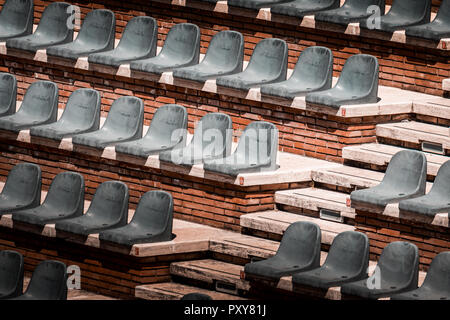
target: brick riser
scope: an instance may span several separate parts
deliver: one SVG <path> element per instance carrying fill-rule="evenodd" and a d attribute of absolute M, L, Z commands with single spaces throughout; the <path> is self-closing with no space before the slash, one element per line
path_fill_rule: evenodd
<path fill-rule="evenodd" d="M 123 299 L 134 299 L 134 288 L 139 285 L 170 281 L 169 266 L 171 262 L 178 261 L 205 258 L 205 253 L 187 253 L 145 258 L 138 258 L 127 255 L 121 255 L 99 249 L 83 246 L 57 239 L 48 238 L 30 233 L 6 228 L 0 228 L 1 237 L 0 242 L 0 250 L 12 250 L 20 252 L 24 257 L 25 271 L 31 275 L 37 264 L 44 260 L 52 259 L 64 262 L 67 266 L 72 265 L 79 265 L 81 273 L 81 289 Z"/>
<path fill-rule="evenodd" d="M 450 250 L 450 235 L 447 228 L 435 226 L 427 223 L 414 223 L 408 220 L 379 215 L 361 210 L 356 210 L 355 224 L 356 230 L 364 233 L 370 238 L 371 252 L 372 255 L 379 256 L 386 245 L 394 241 L 407 241 L 413 243 L 419 247 L 420 263 L 419 269 L 426 271 L 434 257 L 441 252 Z"/>
<path fill-rule="evenodd" d="M 143 14 L 152 16 L 159 21 L 159 40 L 158 45 L 162 45 L 168 31 L 174 23 L 189 22 L 197 24 L 201 29 L 202 35 L 201 52 L 205 53 L 212 35 L 216 32 L 227 29 L 232 29 L 244 33 L 246 42 L 245 52 L 247 61 L 256 43 L 264 38 L 275 37 L 285 39 L 289 44 L 289 66 L 293 68 L 301 51 L 311 45 L 320 45 L 329 47 L 333 52 L 335 58 L 334 67 L 335 77 L 340 72 L 347 58 L 353 54 L 362 53 L 375 55 L 379 59 L 380 67 L 380 84 L 437 95 L 444 95 L 441 88 L 442 80 L 450 76 L 449 53 L 432 49 L 349 35 L 293 26 L 289 24 L 270 22 L 211 11 L 147 1 L 134 0 L 126 2 L 116 2 L 97 0 L 93 3 L 85 1 L 71 1 L 71 3 L 81 6 L 82 17 L 91 10 L 105 7 L 112 10 L 116 13 L 117 25 L 117 37 L 119 38 L 126 24 L 132 17 Z M 35 1 L 35 23 L 38 23 L 43 10 L 51 1 Z"/>
<path fill-rule="evenodd" d="M 46 190 L 56 174 L 63 171 L 73 171 L 81 173 L 85 177 L 86 192 L 86 199 L 91 199 L 98 185 L 106 180 L 120 180 L 128 184 L 130 196 L 130 207 L 135 208 L 142 194 L 150 190 L 159 189 L 170 191 L 174 199 L 174 217 L 211 226 L 240 231 L 239 220 L 241 214 L 274 209 L 274 193 L 278 190 L 284 190 L 310 186 L 310 182 L 302 183 L 287 183 L 258 186 L 243 187 L 217 181 L 209 180 L 157 169 L 153 169 L 128 162 L 123 162 L 96 157 L 77 152 L 70 152 L 50 147 L 4 139 L 0 136 L 0 180 L 5 181 L 9 172 L 14 165 L 20 162 L 29 162 L 39 164 L 42 170 L 43 186 Z"/>

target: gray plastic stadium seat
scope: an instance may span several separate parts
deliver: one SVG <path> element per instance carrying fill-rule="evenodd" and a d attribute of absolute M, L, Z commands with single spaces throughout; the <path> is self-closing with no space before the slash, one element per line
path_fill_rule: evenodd
<path fill-rule="evenodd" d="M 12 217 L 14 221 L 18 221 L 41 226 L 63 219 L 75 217 L 82 215 L 84 210 L 84 181 L 83 176 L 74 172 L 63 172 L 56 175 L 51 184 L 44 202 L 40 206 L 14 212 Z"/>
<path fill-rule="evenodd" d="M 244 38 L 240 32 L 226 30 L 228 31 L 222 31 L 213 36 L 211 40 L 205 56 L 201 63 L 196 65 L 173 70 L 173 76 L 175 77 L 199 81 L 203 81 L 220 76 L 241 72 L 243 67 Z"/>
<path fill-rule="evenodd" d="M 388 13 L 382 15 L 379 22 L 379 26 L 375 26 L 376 29 L 388 32 L 392 32 L 396 30 L 404 29 L 407 27 L 430 22 L 431 8 L 431 0 L 394 0 Z M 360 24 L 363 28 L 367 28 L 367 22 L 363 20 Z"/>
<path fill-rule="evenodd" d="M 0 73 L 0 117 L 14 114 L 16 112 L 17 90 L 17 81 L 14 75 L 7 73 Z"/>
<path fill-rule="evenodd" d="M 323 265 L 319 268 L 304 272 L 300 272 L 293 275 L 292 281 L 294 285 L 313 287 L 325 290 L 331 287 L 340 286 L 346 283 L 362 279 L 367 277 L 367 271 L 369 259 L 369 241 L 367 236 L 362 233 L 354 231 L 347 231 L 338 234 L 333 241 L 326 259 Z"/>
<path fill-rule="evenodd" d="M 384 248 L 379 258 L 377 267 L 380 271 L 376 274 L 379 278 L 379 283 L 373 279 L 365 279 L 343 285 L 340 292 L 345 295 L 357 296 L 368 299 L 376 299 L 390 296 L 394 294 L 416 289 L 418 282 L 419 253 L 416 245 L 406 242 L 399 241 L 391 243 Z M 375 288 L 369 288 L 368 281 Z"/>
<path fill-rule="evenodd" d="M 262 261 L 246 264 L 244 270 L 246 279 L 265 279 L 277 281 L 282 277 L 290 275 L 302 271 L 306 271 L 320 267 L 321 241 L 321 230 L 316 224 L 309 222 L 295 222 L 288 227 L 283 235 L 281 242 L 276 254 L 272 257 Z"/>
<path fill-rule="evenodd" d="M 30 34 L 33 32 L 34 5 L 32 0 L 6 0 L 3 5 L 2 9 L 0 13 L 0 41 L 4 41 L 11 38 L 18 37 Z"/>
<path fill-rule="evenodd" d="M 198 300 L 213 300 L 209 295 L 200 293 L 190 293 L 185 295 L 179 300 L 185 300 L 189 301 Z"/>
<path fill-rule="evenodd" d="M 353 191 L 350 196 L 352 203 L 357 202 L 369 204 L 377 206 L 384 207 L 388 204 L 398 202 L 402 200 L 419 196 L 425 194 L 427 169 L 427 160 L 422 152 L 411 150 L 404 150 L 395 154 L 390 161 L 383 179 L 380 184 L 374 187 L 362 190 Z"/>
<path fill-rule="evenodd" d="M 41 262 L 35 269 L 33 273 L 29 284 L 24 294 L 9 300 L 67 300 L 67 276 L 66 265 L 59 261 L 47 260 Z"/>
<path fill-rule="evenodd" d="M 275 5 L 291 1 L 293 0 L 228 0 L 228 6 L 242 7 L 245 8 L 253 9 L 268 8 L 274 5 Z"/>
<path fill-rule="evenodd" d="M 171 162 L 183 165 L 193 165 L 201 162 L 207 159 L 211 159 L 222 158 L 228 156 L 231 149 L 232 137 L 232 120 L 228 115 L 221 113 L 209 113 L 202 117 L 198 124 L 191 141 L 185 148 L 161 152 L 158 158 L 162 161 Z"/>
<path fill-rule="evenodd" d="M 87 88 L 82 88 L 75 91 L 70 95 L 63 113 L 60 119 L 54 123 L 41 126 L 32 127 L 29 133 L 33 136 L 43 137 L 56 140 L 60 140 L 66 137 L 99 129 L 101 101 L 99 93 L 95 90 Z"/>
<path fill-rule="evenodd" d="M 307 48 L 301 53 L 291 76 L 287 81 L 280 82 L 261 86 L 261 94 L 281 97 L 291 99 L 295 98 L 297 96 L 303 96 L 310 92 L 325 90 L 331 88 L 332 84 L 333 66 L 333 54 L 329 48 L 317 46 L 313 46 Z"/>
<path fill-rule="evenodd" d="M 442 0 L 439 10 L 435 18 L 432 22 L 424 24 L 414 26 L 406 28 L 406 35 L 416 37 L 428 39 L 438 41 L 443 38 L 450 38 L 450 0 Z"/>
<path fill-rule="evenodd" d="M 56 84 L 50 81 L 36 81 L 30 85 L 26 92 L 19 110 L 14 114 L 0 118 L 0 129 L 8 130 L 17 132 L 24 129 L 29 129 L 30 127 L 55 122 L 57 119 L 58 97 L 58 88 Z"/>
<path fill-rule="evenodd" d="M 138 139 L 142 137 L 143 123 L 143 114 L 144 110 L 143 101 L 139 98 L 131 96 L 126 96 L 119 98 L 113 102 L 104 124 L 101 129 L 96 131 L 73 136 L 72 141 L 75 144 L 83 145 L 93 147 L 98 149 L 102 149 L 109 145 L 113 145 L 122 142 Z"/>
<path fill-rule="evenodd" d="M 128 207 L 129 197 L 127 184 L 117 181 L 106 181 L 99 186 L 96 191 L 92 200 L 89 208 L 85 214 L 77 217 L 56 222 L 55 227 L 57 231 L 62 231 L 85 236 L 109 229 L 123 226 L 127 223 L 128 213 Z"/>
<path fill-rule="evenodd" d="M 338 108 L 343 105 L 365 104 L 378 102 L 378 84 L 379 66 L 377 58 L 373 56 L 365 54 L 357 54 L 348 58 L 344 66 L 337 83 L 333 88 L 319 92 L 314 92 L 306 94 L 306 102 L 324 105 L 335 108 Z"/>
<path fill-rule="evenodd" d="M 93 53 L 88 56 L 88 61 L 91 63 L 95 63 L 114 66 L 117 67 L 121 65 L 137 59 L 144 59 L 155 56 L 156 52 L 158 35 L 158 29 L 156 20 L 154 18 L 145 16 L 139 16 L 131 19 L 127 24 L 122 34 L 121 40 L 115 49 L 109 51 L 98 53 Z"/>
<path fill-rule="evenodd" d="M 31 163 L 19 163 L 10 170 L 6 182 L 0 195 L 0 215 L 10 213 L 14 211 L 35 207 L 40 205 L 41 195 L 41 170 L 39 166 Z"/>
<path fill-rule="evenodd" d="M 150 155 L 175 148 L 185 146 L 186 142 L 188 115 L 185 107 L 174 104 L 167 104 L 158 108 L 153 117 L 149 128 L 145 136 L 141 139 L 123 143 L 119 143 L 115 147 L 116 152 L 128 154 L 146 158 Z"/>
<path fill-rule="evenodd" d="M 445 252 L 441 252 L 433 258 L 423 283 L 420 288 L 392 296 L 390 300 L 450 300 L 450 251 Z"/>
<path fill-rule="evenodd" d="M 19 252 L 8 250 L 0 251 L 0 299 L 7 299 L 16 297 L 22 294 L 23 285 L 24 267 L 24 263 L 23 256 Z"/>
<path fill-rule="evenodd" d="M 70 20 L 71 14 L 68 9 L 70 4 L 63 2 L 55 2 L 50 4 L 45 8 L 37 28 L 33 34 L 17 38 L 7 40 L 6 43 L 7 48 L 14 48 L 33 52 L 54 45 L 66 43 L 72 41 L 73 37 L 73 28 L 68 28 L 67 21 Z"/>
<path fill-rule="evenodd" d="M 160 52 L 156 57 L 140 60 L 135 60 L 130 63 L 130 68 L 137 71 L 146 72 L 157 74 L 161 74 L 172 69 L 194 65 L 199 63 L 200 47 L 200 30 L 198 26 L 190 23 L 181 23 L 173 26 L 169 31 L 163 46 Z"/>
<path fill-rule="evenodd" d="M 345 25 L 352 23 L 358 22 L 367 19 L 373 15 L 373 11 L 368 9 L 371 6 L 378 6 L 380 9 L 380 15 L 383 15 L 385 11 L 385 0 L 346 0 L 344 4 L 339 8 L 318 12 L 315 16 L 315 20 L 318 21 L 327 22 Z"/>
<path fill-rule="evenodd" d="M 277 164 L 278 138 L 278 130 L 274 124 L 263 121 L 254 121 L 247 126 L 241 136 L 237 147 L 234 153 L 225 158 L 209 161 L 205 161 L 204 166 L 205 170 L 213 171 L 236 176 L 240 173 L 251 172 L 274 171 L 278 168 Z"/>
<path fill-rule="evenodd" d="M 284 3 L 271 6 L 271 13 L 282 14 L 291 16 L 302 17 L 307 15 L 311 15 L 317 12 L 338 8 L 340 5 L 340 0 L 323 0 L 319 1 L 313 0 L 295 0 Z"/>
<path fill-rule="evenodd" d="M 271 83 L 282 81 L 286 79 L 287 67 L 288 47 L 285 41 L 277 38 L 269 38 L 259 41 L 255 47 L 247 68 L 242 72 L 231 75 L 218 77 L 216 81 L 217 85 L 239 89 L 247 89 Z"/>
<path fill-rule="evenodd" d="M 111 10 L 103 9 L 97 9 L 89 12 L 86 16 L 76 39 L 72 42 L 64 44 L 52 46 L 47 49 L 47 55 L 60 57 L 75 60 L 82 56 L 86 56 L 90 54 L 114 49 L 115 37 L 115 18 L 114 14 Z"/>
<path fill-rule="evenodd" d="M 100 233 L 99 238 L 102 240 L 117 243 L 128 246 L 140 243 L 152 243 L 172 240 L 173 210 L 173 199 L 171 194 L 167 192 L 159 190 L 154 190 L 146 193 L 142 196 L 139 202 L 134 215 L 130 223 L 125 226 L 106 231 Z"/>
<path fill-rule="evenodd" d="M 438 213 L 450 212 L 450 186 L 448 182 L 450 179 L 450 161 L 447 161 L 441 166 L 435 179 L 432 188 L 429 193 L 423 196 L 411 199 L 400 201 L 399 206 L 400 210 L 409 211 L 433 217 Z"/>

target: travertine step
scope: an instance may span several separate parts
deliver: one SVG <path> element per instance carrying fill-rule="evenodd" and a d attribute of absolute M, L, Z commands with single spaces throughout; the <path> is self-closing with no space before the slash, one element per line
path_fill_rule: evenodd
<path fill-rule="evenodd" d="M 450 99 L 441 97 L 434 97 L 436 98 L 424 99 L 425 100 L 418 99 L 413 101 L 413 113 L 418 115 L 434 117 L 446 119 L 450 119 Z M 449 91 L 450 85 L 443 88 L 444 91 Z M 442 82 L 450 84 L 450 81 L 450 79 L 446 79 Z"/>
<path fill-rule="evenodd" d="M 312 180 L 315 182 L 341 187 L 352 189 L 356 189 L 369 188 L 374 186 L 380 183 L 384 176 L 384 173 L 376 171 L 370 170 L 349 166 L 343 165 L 343 166 L 334 168 L 313 170 L 311 174 Z"/>
<path fill-rule="evenodd" d="M 239 295 L 240 290 L 241 291 L 247 292 L 250 288 L 249 282 L 240 278 L 240 274 L 244 270 L 244 266 L 224 262 L 210 259 L 203 259 L 205 260 L 200 260 L 177 262 L 171 263 L 170 268 L 170 275 L 196 280 L 215 286 L 218 291 L 229 293 L 235 295 Z"/>
<path fill-rule="evenodd" d="M 300 189 L 277 191 L 275 194 L 275 202 L 278 204 L 289 205 L 289 206 L 318 212 L 322 209 L 326 209 L 339 212 L 342 217 L 354 218 L 355 214 L 354 209 L 347 207 L 346 202 L 349 195 L 345 193 L 314 188 L 304 188 Z"/>
<path fill-rule="evenodd" d="M 350 160 L 376 166 L 386 166 L 394 154 L 400 151 L 409 149 L 389 145 L 372 143 L 355 146 L 343 147 L 342 156 L 345 160 Z M 427 159 L 427 171 L 428 175 L 435 177 L 440 166 L 445 162 L 450 159 L 450 157 L 424 152 Z"/>
<path fill-rule="evenodd" d="M 422 142 L 431 143 L 439 145 L 442 147 L 442 151 L 450 149 L 450 141 L 449 128 L 447 127 L 412 121 L 406 121 L 404 122 L 385 124 L 378 124 L 376 127 L 376 132 L 377 136 L 394 140 L 416 144 L 422 144 Z"/>
<path fill-rule="evenodd" d="M 276 234 L 282 235 L 289 225 L 298 221 L 306 221 L 316 223 L 321 228 L 322 234 L 322 243 L 325 244 L 330 245 L 337 234 L 341 232 L 355 230 L 354 226 L 329 221 L 317 218 L 309 217 L 282 211 L 266 211 L 264 212 L 260 212 L 242 215 L 240 219 L 240 225 L 245 228 Z"/>
<path fill-rule="evenodd" d="M 185 295 L 191 293 L 200 293 L 205 294 L 209 296 L 214 300 L 244 300 L 244 298 L 237 296 L 219 292 L 196 287 L 173 282 L 169 282 L 165 283 L 161 283 L 137 286 L 135 290 L 135 297 L 140 299 L 151 300 L 179 300 Z"/>

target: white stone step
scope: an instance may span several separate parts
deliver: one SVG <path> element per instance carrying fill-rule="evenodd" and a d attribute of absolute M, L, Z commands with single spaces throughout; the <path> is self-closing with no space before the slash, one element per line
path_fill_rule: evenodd
<path fill-rule="evenodd" d="M 322 238 L 322 243 L 330 246 L 334 238 L 338 233 L 346 231 L 351 231 L 355 230 L 354 226 L 338 223 L 316 218 L 280 211 L 263 211 L 265 212 L 260 212 L 242 215 L 240 219 L 240 225 L 245 228 L 276 234 L 282 235 L 289 225 L 295 222 L 302 221 L 306 221 L 316 223 L 321 228 Z"/>
<path fill-rule="evenodd" d="M 247 291 L 250 289 L 249 282 L 240 278 L 245 266 L 243 266 L 210 259 L 205 259 L 203 260 L 198 260 L 178 262 L 171 263 L 170 270 L 171 275 L 185 278 L 192 279 L 216 286 L 216 290 L 226 287 L 227 293 L 238 295 L 238 290 Z"/>
<path fill-rule="evenodd" d="M 185 295 L 191 293 L 200 293 L 205 294 L 209 296 L 214 300 L 246 300 L 241 297 L 219 292 L 196 287 L 173 282 L 167 282 L 165 283 L 161 283 L 137 286 L 135 289 L 135 297 L 140 299 L 151 300 L 179 300 Z"/>
<path fill-rule="evenodd" d="M 372 143 L 355 146 L 344 147 L 342 151 L 342 157 L 346 160 L 350 160 L 373 165 L 384 166 L 388 164 L 393 155 L 400 151 L 409 149 L 389 145 Z M 450 159 L 450 157 L 424 152 L 427 159 L 427 173 L 431 176 L 436 176 L 438 170 L 442 164 Z"/>
<path fill-rule="evenodd" d="M 441 97 L 434 97 L 436 98 L 424 99 L 425 100 L 418 99 L 413 101 L 413 113 L 420 115 L 428 116 L 446 119 L 450 119 L 450 99 Z M 447 82 L 450 86 L 450 79 L 445 79 L 444 82 Z M 443 89 L 447 92 L 449 90 Z"/>
<path fill-rule="evenodd" d="M 275 202 L 278 204 L 282 204 L 318 212 L 322 209 L 326 209 L 339 212 L 342 217 L 354 218 L 355 214 L 354 210 L 346 205 L 349 194 L 344 193 L 315 188 L 304 188 L 300 189 L 277 191 L 275 194 Z"/>
<path fill-rule="evenodd" d="M 380 137 L 417 144 L 421 144 L 423 142 L 428 142 L 441 145 L 443 149 L 450 149 L 450 143 L 449 128 L 442 126 L 413 121 L 405 121 L 405 122 L 382 124 L 378 124 L 376 127 L 376 135 Z"/>

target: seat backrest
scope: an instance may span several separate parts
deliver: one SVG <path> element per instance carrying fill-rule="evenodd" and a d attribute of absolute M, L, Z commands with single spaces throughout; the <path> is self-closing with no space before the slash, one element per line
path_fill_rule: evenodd
<path fill-rule="evenodd" d="M 148 56 L 155 56 L 157 47 L 158 33 L 158 28 L 156 20 L 154 18 L 146 16 L 139 16 L 131 19 L 127 24 L 123 32 L 119 43 L 116 49 L 143 55 L 148 54 Z"/>
<path fill-rule="evenodd" d="M 399 16 L 402 17 L 407 17 L 413 21 L 420 20 L 426 23 L 430 21 L 431 11 L 431 0 L 394 0 L 390 10 L 387 14 L 391 15 L 391 14 L 395 17 Z"/>
<path fill-rule="evenodd" d="M 72 13 L 70 9 L 71 4 L 63 2 L 52 2 L 45 8 L 37 28 L 34 34 L 41 35 L 46 35 L 52 38 L 60 40 L 64 39 L 70 41 L 73 39 L 73 28 L 69 28 L 68 20 L 70 21 Z"/>
<path fill-rule="evenodd" d="M 149 227 L 156 231 L 166 231 L 167 240 L 170 240 L 172 231 L 173 219 L 173 200 L 172 195 L 168 192 L 160 190 L 155 190 L 144 193 L 140 200 L 132 220 L 130 223 L 145 227 Z"/>
<path fill-rule="evenodd" d="M 441 3 L 439 10 L 434 20 L 434 21 L 439 22 L 441 22 L 446 25 L 450 24 L 450 0 L 443 0 Z"/>
<path fill-rule="evenodd" d="M 18 199 L 22 203 L 29 203 L 30 207 L 39 205 L 41 197 L 41 170 L 39 166 L 31 163 L 19 163 L 10 170 L 5 184 L 2 191 L 2 195 L 12 199 Z"/>
<path fill-rule="evenodd" d="M 369 94 L 376 97 L 378 92 L 378 80 L 379 66 L 377 58 L 373 56 L 365 54 L 358 54 L 350 57 L 345 63 L 337 83 L 336 86 L 341 88 L 347 92 L 355 93 L 355 95 L 360 94 Z"/>
<path fill-rule="evenodd" d="M 0 116 L 10 115 L 16 112 L 17 88 L 17 81 L 14 75 L 7 73 L 0 73 Z"/>
<path fill-rule="evenodd" d="M 431 189 L 428 194 L 431 195 L 439 195 L 440 198 L 450 200 L 450 184 L 447 182 L 450 181 L 450 160 L 442 164 L 438 171 L 438 172 L 434 181 Z"/>
<path fill-rule="evenodd" d="M 261 81 L 268 77 L 277 77 L 278 75 L 280 81 L 286 79 L 287 67 L 288 47 L 285 41 L 277 38 L 269 38 L 259 41 L 256 45 L 248 65 L 245 71 L 250 71 L 261 77 Z"/>
<path fill-rule="evenodd" d="M 354 8 L 354 9 L 363 10 L 367 10 L 368 7 L 374 5 L 380 7 L 380 12 L 383 16 L 385 9 L 385 0 L 346 0 L 342 7 L 343 8 L 350 10 Z"/>
<path fill-rule="evenodd" d="M 175 104 L 167 104 L 158 108 L 153 117 L 146 135 L 155 138 L 168 145 L 174 142 L 186 141 L 187 129 L 187 112 L 185 107 Z"/>
<path fill-rule="evenodd" d="M 240 138 L 236 149 L 236 153 L 241 155 L 245 159 L 249 161 L 249 164 L 257 164 L 269 160 L 276 165 L 276 159 L 278 148 L 278 130 L 274 124 L 263 121 L 254 121 L 247 126 Z"/>
<path fill-rule="evenodd" d="M 425 279 L 422 286 L 428 288 L 445 293 L 450 294 L 450 251 L 445 251 L 447 252 L 442 252 L 435 256 L 432 261 L 429 268 Z"/>
<path fill-rule="evenodd" d="M 3 5 L 2 9 L 0 13 L 0 25 L 15 30 L 19 32 L 22 31 L 26 34 L 30 34 L 33 30 L 34 6 L 33 0 L 6 0 Z"/>
<path fill-rule="evenodd" d="M 288 227 L 284 233 L 276 255 L 287 257 L 290 260 L 295 260 L 309 262 L 311 266 L 320 266 L 321 242 L 321 231 L 318 225 L 314 223 L 301 221 L 293 223 Z"/>
<path fill-rule="evenodd" d="M 94 129 L 98 129 L 100 121 L 100 116 L 101 102 L 100 95 L 97 90 L 86 88 L 82 88 L 76 90 L 70 95 L 63 113 L 59 121 L 60 122 L 69 126 L 75 126 L 80 129 L 86 129 L 90 128 Z"/>
<path fill-rule="evenodd" d="M 18 295 L 22 294 L 23 285 L 24 267 L 24 260 L 22 255 L 18 252 L 10 250 L 4 250 L 0 252 L 0 292 L 9 292 L 13 291 L 14 297 Z"/>
<path fill-rule="evenodd" d="M 84 210 L 84 179 L 81 174 L 74 172 L 63 172 L 56 175 L 50 186 L 46 197 L 43 203 L 44 206 L 57 209 L 61 214 L 66 213 L 75 213 L 81 215 Z"/>
<path fill-rule="evenodd" d="M 127 185 L 119 181 L 106 181 L 99 185 L 95 193 L 90 206 L 86 214 L 86 215 L 98 218 L 110 223 L 122 222 L 126 224 L 128 215 L 129 194 Z"/>
<path fill-rule="evenodd" d="M 292 74 L 291 78 L 298 79 L 299 82 L 306 83 L 311 87 L 323 89 L 323 90 L 331 88 L 332 84 L 333 68 L 333 54 L 329 48 L 318 46 L 312 46 L 305 49 L 300 55 Z"/>
<path fill-rule="evenodd" d="M 67 276 L 66 265 L 59 261 L 47 260 L 42 262 L 35 268 L 25 294 L 40 300 L 67 300 Z"/>
<path fill-rule="evenodd" d="M 400 285 L 407 285 L 408 288 L 414 289 L 417 287 L 418 279 L 419 254 L 417 246 L 411 243 L 402 241 L 396 241 L 389 244 L 384 248 L 379 258 L 377 266 L 379 269 L 382 280 L 395 286 L 395 284 Z"/>
<path fill-rule="evenodd" d="M 426 186 L 427 162 L 425 155 L 421 152 L 413 150 L 403 150 L 396 153 L 392 158 L 386 170 L 386 172 L 381 183 L 389 185 L 399 186 L 403 187 L 403 190 L 407 189 L 412 191 L 416 190 L 417 194 L 424 194 Z"/>
<path fill-rule="evenodd" d="M 115 33 L 115 17 L 114 13 L 110 10 L 104 9 L 97 9 L 89 12 L 85 17 L 78 35 L 76 41 L 80 41 L 80 43 L 90 44 L 98 46 L 105 46 L 106 49 L 114 49 Z"/>
<path fill-rule="evenodd" d="M 206 155 L 215 154 L 213 155 L 229 154 L 231 149 L 232 137 L 232 122 L 231 117 L 223 113 L 209 113 L 201 118 L 195 131 L 191 142 L 196 146 L 195 150 L 201 151 Z"/>
<path fill-rule="evenodd" d="M 169 31 L 163 46 L 161 50 L 160 55 L 173 58 L 177 60 L 184 60 L 188 59 L 191 60 L 198 61 L 199 56 L 200 38 L 200 31 L 198 26 L 194 24 L 188 23 L 181 23 L 173 26 Z"/>
<path fill-rule="evenodd" d="M 29 86 L 25 94 L 20 108 L 16 113 L 27 115 L 37 120 L 52 120 L 56 121 L 57 115 L 58 101 L 59 93 L 57 85 L 53 82 L 49 81 L 36 81 Z"/>
<path fill-rule="evenodd" d="M 214 35 L 210 42 L 209 46 L 204 59 L 202 62 L 203 63 L 213 66 L 218 66 L 223 68 L 232 69 L 236 72 L 242 71 L 243 66 L 244 38 L 240 32 L 225 30 L 227 31 L 222 31 Z"/>
<path fill-rule="evenodd" d="M 369 259 L 369 241 L 367 236 L 361 232 L 351 231 L 347 231 L 338 234 L 334 239 L 330 248 L 324 265 L 328 265 L 334 270 L 355 275 L 363 276 L 367 274 L 367 271 Z"/>
<path fill-rule="evenodd" d="M 139 98 L 131 96 L 126 96 L 116 99 L 112 104 L 109 112 L 102 129 L 111 130 L 111 132 L 119 133 L 125 136 L 135 135 L 141 137 L 143 128 L 143 116 L 144 108 L 143 101 Z"/>

